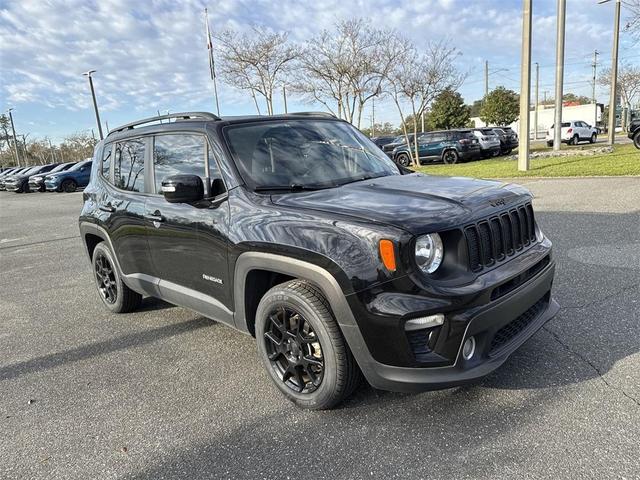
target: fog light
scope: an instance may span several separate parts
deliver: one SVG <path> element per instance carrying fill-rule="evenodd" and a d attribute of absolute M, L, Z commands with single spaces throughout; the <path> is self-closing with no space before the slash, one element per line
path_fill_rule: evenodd
<path fill-rule="evenodd" d="M 437 314 L 433 315 L 407 320 L 405 324 L 405 330 L 408 331 L 430 328 L 443 325 L 444 321 L 444 314 Z"/>
<path fill-rule="evenodd" d="M 463 359 L 468 360 L 472 358 L 475 352 L 476 342 L 475 343 L 475 338 L 471 335 L 465 342 L 463 346 L 462 353 Z"/>

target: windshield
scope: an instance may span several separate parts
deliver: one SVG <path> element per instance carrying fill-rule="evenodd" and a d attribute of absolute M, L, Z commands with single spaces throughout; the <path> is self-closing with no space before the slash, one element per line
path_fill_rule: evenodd
<path fill-rule="evenodd" d="M 344 122 L 321 120 L 284 120 L 233 125 L 225 129 L 225 136 L 244 181 L 252 188 L 257 190 L 278 189 L 303 189 L 328 188 L 359 180 L 400 174 L 398 168 L 378 147 L 352 126 Z"/>
<path fill-rule="evenodd" d="M 60 164 L 52 169 L 49 173 L 53 173 L 58 172 L 65 169 L 68 165 L 69 164 Z"/>

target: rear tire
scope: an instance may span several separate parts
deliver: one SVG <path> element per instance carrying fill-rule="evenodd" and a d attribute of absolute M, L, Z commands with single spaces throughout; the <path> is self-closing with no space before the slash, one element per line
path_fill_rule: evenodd
<path fill-rule="evenodd" d="M 459 155 L 457 151 L 455 150 L 448 150 L 443 153 L 442 157 L 443 163 L 448 164 L 455 164 L 457 163 L 459 159 Z"/>
<path fill-rule="evenodd" d="M 546 143 L 548 148 L 549 147 L 553 147 L 553 143 L 555 142 L 551 141 L 548 141 Z"/>
<path fill-rule="evenodd" d="M 578 145 L 579 141 L 579 137 L 578 135 L 574 135 L 571 140 L 571 145 Z"/>
<path fill-rule="evenodd" d="M 95 248 L 92 257 L 92 263 L 94 278 L 98 292 L 103 303 L 112 313 L 127 313 L 132 311 L 139 307 L 142 300 L 142 296 L 125 285 L 117 268 L 112 254 L 105 242 L 101 242 Z"/>
<path fill-rule="evenodd" d="M 61 191 L 63 191 L 67 193 L 71 193 L 76 191 L 77 189 L 77 183 L 73 180 L 71 179 L 67 179 L 62 182 L 61 187 Z"/>
<path fill-rule="evenodd" d="M 291 401 L 300 407 L 308 409 L 329 409 L 337 405 L 349 396 L 360 383 L 361 373 L 332 313 L 328 302 L 320 290 L 305 281 L 293 280 L 270 289 L 260 301 L 256 314 L 256 336 L 258 351 L 264 366 L 277 388 Z"/>

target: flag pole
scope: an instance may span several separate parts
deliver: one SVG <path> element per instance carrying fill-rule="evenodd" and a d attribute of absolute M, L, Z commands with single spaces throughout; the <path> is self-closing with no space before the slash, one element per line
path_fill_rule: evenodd
<path fill-rule="evenodd" d="M 209 25 L 208 14 L 207 8 L 205 8 L 206 36 L 207 34 L 207 45 L 209 58 L 210 74 L 211 78 L 213 82 L 216 107 L 217 115 L 220 116 L 220 110 L 219 103 L 215 70 L 215 64 L 213 54 L 213 47 Z"/>

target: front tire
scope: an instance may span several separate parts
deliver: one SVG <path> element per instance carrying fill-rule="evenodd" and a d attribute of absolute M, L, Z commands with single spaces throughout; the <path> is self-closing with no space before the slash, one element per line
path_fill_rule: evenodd
<path fill-rule="evenodd" d="M 590 138 L 590 143 L 592 144 L 596 143 L 597 139 L 597 137 L 596 133 L 593 133 Z"/>
<path fill-rule="evenodd" d="M 61 190 L 67 193 L 72 193 L 76 191 L 77 189 L 77 184 L 74 180 L 70 179 L 67 179 L 62 182 L 61 186 Z"/>
<path fill-rule="evenodd" d="M 361 374 L 329 306 L 328 301 L 316 287 L 304 281 L 294 280 L 271 288 L 261 300 L 256 313 L 256 337 L 259 356 L 276 387 L 291 401 L 300 407 L 308 409 L 330 409 L 348 397 L 360 382 Z"/>
<path fill-rule="evenodd" d="M 638 149 L 640 149 L 640 130 L 637 132 L 636 132 L 633 138 L 633 142 L 635 147 Z"/>
<path fill-rule="evenodd" d="M 94 279 L 101 299 L 106 307 L 114 313 L 125 313 L 133 311 L 140 306 L 142 300 L 142 296 L 125 285 L 117 268 L 112 254 L 105 242 L 101 242 L 95 247 L 92 258 L 92 263 L 94 275 Z"/>
<path fill-rule="evenodd" d="M 411 165 L 411 161 L 410 157 L 406 154 L 402 153 L 397 156 L 397 163 L 402 166 L 404 167 L 408 167 Z"/>

